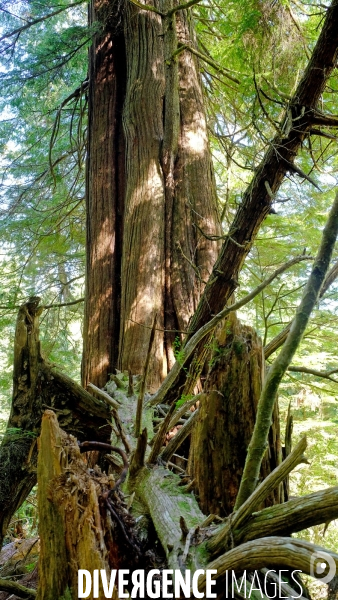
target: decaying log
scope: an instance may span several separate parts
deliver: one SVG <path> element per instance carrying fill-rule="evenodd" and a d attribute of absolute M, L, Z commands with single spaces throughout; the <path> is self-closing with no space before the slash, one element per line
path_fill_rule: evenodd
<path fill-rule="evenodd" d="M 102 492 L 102 483 L 108 484 L 108 480 L 101 482 L 99 477 L 95 479 L 89 476 L 76 441 L 60 429 L 55 414 L 48 409 L 42 419 L 41 435 L 39 440 L 38 477 L 38 500 L 40 543 L 39 580 L 37 600 L 53 600 L 71 595 L 74 600 L 77 598 L 77 585 L 78 569 L 86 569 L 91 572 L 95 569 L 104 569 L 109 573 L 108 553 L 104 537 L 105 532 L 101 520 L 99 502 L 99 496 Z"/>
<path fill-rule="evenodd" d="M 179 521 L 183 517 L 188 529 L 197 528 L 205 521 L 205 516 L 199 508 L 195 497 L 191 494 L 182 492 L 182 488 L 177 486 L 180 478 L 162 467 L 155 467 L 141 471 L 135 486 L 136 493 L 149 512 L 155 529 L 167 556 L 169 567 L 173 569 L 183 568 L 196 569 L 204 566 L 206 559 L 206 552 L 202 555 L 197 547 L 191 547 L 186 564 L 181 563 L 185 547 L 185 542 L 182 538 L 182 532 Z"/>
<path fill-rule="evenodd" d="M 37 447 L 36 440 L 40 432 L 42 414 L 46 408 L 52 408 L 58 416 L 59 422 L 66 431 L 75 435 L 79 440 L 94 439 L 109 443 L 111 431 L 109 405 L 102 400 L 95 398 L 65 374 L 58 371 L 44 360 L 40 352 L 39 329 L 39 316 L 41 312 L 39 305 L 39 298 L 34 297 L 20 307 L 17 319 L 14 348 L 13 392 L 12 406 L 7 428 L 0 450 L 0 547 L 11 517 L 25 499 L 36 481 Z"/>
<path fill-rule="evenodd" d="M 19 583 L 4 579 L 0 579 L 0 591 L 9 592 L 12 596 L 16 596 L 23 599 L 32 600 L 36 598 L 36 590 L 29 588 L 19 584 Z"/>

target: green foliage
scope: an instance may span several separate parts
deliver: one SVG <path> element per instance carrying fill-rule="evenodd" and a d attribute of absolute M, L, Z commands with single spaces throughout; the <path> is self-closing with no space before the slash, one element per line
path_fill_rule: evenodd
<path fill-rule="evenodd" d="M 182 406 L 194 397 L 193 394 L 189 394 L 185 395 L 182 395 L 176 403 L 176 408 L 180 408 Z"/>

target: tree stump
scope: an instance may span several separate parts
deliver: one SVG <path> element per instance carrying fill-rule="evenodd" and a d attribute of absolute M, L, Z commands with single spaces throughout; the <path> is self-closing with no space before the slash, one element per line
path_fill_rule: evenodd
<path fill-rule="evenodd" d="M 38 498 L 40 543 L 41 547 L 39 565 L 39 580 L 37 600 L 77 599 L 78 569 L 86 569 L 92 573 L 94 569 L 103 569 L 110 574 L 104 527 L 100 515 L 99 497 L 102 492 L 101 483 L 108 485 L 107 477 L 102 475 L 102 481 L 89 476 L 77 443 L 75 439 L 61 430 L 56 417 L 52 411 L 47 410 L 42 419 L 41 435 L 39 439 L 38 480 Z M 98 598 L 105 598 L 102 589 Z"/>
<path fill-rule="evenodd" d="M 247 449 L 254 426 L 257 406 L 261 391 L 265 367 L 261 340 L 253 328 L 242 324 L 233 313 L 226 321 L 222 329 L 218 334 L 205 387 L 205 394 L 201 401 L 198 421 L 193 432 L 189 463 L 191 476 L 195 481 L 195 488 L 198 492 L 201 509 L 205 514 L 212 513 L 227 517 L 232 511 L 235 502 L 245 461 Z M 261 474 L 263 479 L 282 461 L 278 413 L 278 406 L 275 410 L 273 426 L 270 431 L 269 447 L 262 466 Z M 283 501 L 283 491 L 281 485 L 266 502 L 265 507 Z"/>

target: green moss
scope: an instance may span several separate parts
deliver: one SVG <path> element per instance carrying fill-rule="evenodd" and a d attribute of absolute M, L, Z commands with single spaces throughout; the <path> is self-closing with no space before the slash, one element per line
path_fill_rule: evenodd
<path fill-rule="evenodd" d="M 67 587 L 65 591 L 63 596 L 59 597 L 59 600 L 72 600 L 73 596 L 72 596 L 71 592 L 68 587 Z"/>
<path fill-rule="evenodd" d="M 236 340 L 234 340 L 233 345 L 233 349 L 235 353 L 237 356 L 241 356 L 243 353 L 245 345 L 242 341 Z"/>

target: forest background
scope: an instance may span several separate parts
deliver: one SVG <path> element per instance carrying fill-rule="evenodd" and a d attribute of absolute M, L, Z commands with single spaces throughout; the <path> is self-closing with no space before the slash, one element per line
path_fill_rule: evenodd
<path fill-rule="evenodd" d="M 15 324 L 18 307 L 30 296 L 40 296 L 45 309 L 41 317 L 41 339 L 44 355 L 76 380 L 80 382 L 85 266 L 85 169 L 87 124 L 88 50 L 97 25 L 87 26 L 87 1 L 2 1 L 0 5 L 0 171 L 0 433 L 4 433 L 10 408 Z M 221 0 L 196 4 L 190 9 L 194 18 L 207 113 L 207 122 L 217 186 L 218 207 L 223 235 L 227 233 L 242 196 L 270 142 L 278 130 L 280 119 L 300 79 L 316 41 L 327 9 L 322 2 L 297 0 Z M 338 444 L 336 430 L 338 419 L 338 381 L 337 338 L 338 284 L 334 280 L 317 305 L 291 368 L 284 377 L 279 394 L 282 428 L 290 401 L 294 419 L 294 442 L 306 431 L 311 465 L 299 468 L 292 478 L 293 495 L 309 493 L 335 484 L 337 477 Z M 323 227 L 337 187 L 337 140 L 334 130 L 325 130 L 315 133 L 306 138 L 296 160 L 300 172 L 288 171 L 241 272 L 235 299 L 240 299 L 291 257 L 304 253 L 315 256 Z M 302 261 L 281 276 L 238 313 L 239 318 L 256 329 L 266 347 L 292 319 L 311 269 L 311 261 Z M 335 550 L 338 546 L 338 530 L 334 521 L 324 534 L 324 525 L 302 532 L 301 537 Z M 338 114 L 337 77 L 332 74 L 322 99 L 322 110 L 333 115 Z M 28 534 L 34 530 L 35 519 L 25 503 L 13 522 L 20 519 Z M 177 340 L 176 356 L 181 350 Z M 337 249 L 331 265 L 337 261 Z"/>

